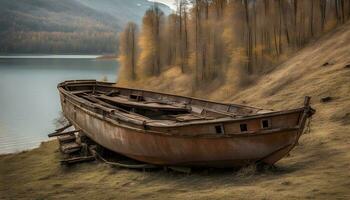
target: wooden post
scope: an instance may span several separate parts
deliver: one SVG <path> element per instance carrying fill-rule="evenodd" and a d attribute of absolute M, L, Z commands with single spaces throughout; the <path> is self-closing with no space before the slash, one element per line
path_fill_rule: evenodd
<path fill-rule="evenodd" d="M 304 106 L 307 107 L 311 104 L 310 103 L 311 97 L 309 96 L 305 96 L 304 102 Z"/>

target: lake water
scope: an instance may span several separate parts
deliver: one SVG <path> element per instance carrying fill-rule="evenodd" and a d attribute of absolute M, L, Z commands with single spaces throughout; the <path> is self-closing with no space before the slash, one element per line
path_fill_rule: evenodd
<path fill-rule="evenodd" d="M 80 79 L 93 79 L 100 80 L 107 78 L 108 81 L 115 82 L 117 78 L 118 63 L 114 60 L 96 60 L 97 56 L 85 55 L 50 55 L 36 56 L 20 55 L 18 56 L 0 56 L 0 154 L 16 152 L 36 147 L 43 141 L 48 140 L 47 134 L 56 129 L 54 122 L 56 118 L 60 115 L 60 105 L 58 92 L 56 87 L 58 83 L 65 80 Z"/>

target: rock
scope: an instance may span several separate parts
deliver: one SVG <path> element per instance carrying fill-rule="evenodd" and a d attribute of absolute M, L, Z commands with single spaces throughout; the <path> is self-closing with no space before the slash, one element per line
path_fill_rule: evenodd
<path fill-rule="evenodd" d="M 282 185 L 291 185 L 291 182 L 289 181 L 285 181 L 280 184 Z"/>
<path fill-rule="evenodd" d="M 329 102 L 333 100 L 333 97 L 328 96 L 326 97 L 322 97 L 320 101 L 323 103 Z"/>
<path fill-rule="evenodd" d="M 332 61 L 328 61 L 326 62 L 320 66 L 324 67 L 336 64 Z"/>
<path fill-rule="evenodd" d="M 346 64 L 344 68 L 346 69 L 350 69 L 350 64 Z"/>
<path fill-rule="evenodd" d="M 347 113 L 344 115 L 342 121 L 343 119 L 342 123 L 346 125 L 350 124 L 350 112 L 348 113 Z"/>
<path fill-rule="evenodd" d="M 329 62 L 325 62 L 322 66 L 328 66 L 329 64 Z"/>

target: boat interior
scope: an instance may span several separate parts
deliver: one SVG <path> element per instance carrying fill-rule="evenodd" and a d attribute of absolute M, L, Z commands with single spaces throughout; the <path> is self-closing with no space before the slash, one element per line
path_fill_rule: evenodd
<path fill-rule="evenodd" d="M 219 103 L 180 96 L 133 89 L 116 87 L 109 83 L 90 81 L 83 82 L 65 82 L 66 84 L 61 85 L 66 91 L 84 100 L 94 104 L 97 104 L 106 108 L 116 110 L 127 117 L 146 122 L 157 121 L 168 124 L 189 122 L 196 121 L 203 121 L 227 118 L 239 118 L 251 115 L 271 112 L 271 110 L 265 110 L 257 108 L 239 105 Z"/>

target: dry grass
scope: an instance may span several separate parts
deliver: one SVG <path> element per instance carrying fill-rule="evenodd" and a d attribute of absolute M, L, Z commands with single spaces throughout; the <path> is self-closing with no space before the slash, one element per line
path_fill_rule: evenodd
<path fill-rule="evenodd" d="M 44 143 L 40 148 L 30 151 L 17 154 L 0 156 L 0 199 L 115 199 L 350 199 L 350 69 L 344 67 L 350 62 L 350 24 L 337 29 L 333 34 L 325 36 L 290 59 L 269 75 L 263 77 L 253 86 L 237 93 L 230 91 L 233 95 L 227 96 L 228 86 L 224 86 L 211 94 L 209 98 L 237 102 L 246 102 L 252 105 L 277 109 L 294 107 L 302 104 L 303 96 L 309 95 L 313 97 L 312 104 L 317 110 L 312 123 L 311 132 L 302 136 L 300 143 L 291 153 L 291 155 L 278 162 L 276 170 L 256 171 L 254 166 L 236 171 L 230 170 L 220 171 L 196 172 L 190 175 L 179 174 L 160 171 L 152 172 L 144 172 L 111 168 L 103 164 L 95 163 L 82 164 L 68 169 L 60 167 L 58 163 L 60 155 L 57 151 L 57 144 L 53 142 Z M 173 88 L 169 82 L 161 82 L 152 79 L 144 88 L 150 85 L 155 89 L 158 85 L 161 90 L 166 90 L 178 93 L 187 93 L 184 85 L 174 85 L 181 88 Z M 322 104 L 319 99 L 326 96 L 334 97 L 332 101 Z M 178 76 L 176 71 L 169 71 L 167 78 L 184 78 Z M 331 65 L 321 66 L 326 62 L 331 62 Z"/>
<path fill-rule="evenodd" d="M 191 84 L 192 79 L 191 75 L 182 74 L 180 68 L 178 67 L 171 67 L 171 68 L 167 70 L 160 75 L 160 77 L 155 77 L 147 78 L 139 77 L 139 80 L 138 80 L 134 82 L 130 82 L 126 80 L 121 80 L 118 84 L 118 86 L 122 86 L 136 88 L 156 90 L 163 92 L 185 95 L 191 95 L 192 88 L 192 82 Z"/>

